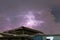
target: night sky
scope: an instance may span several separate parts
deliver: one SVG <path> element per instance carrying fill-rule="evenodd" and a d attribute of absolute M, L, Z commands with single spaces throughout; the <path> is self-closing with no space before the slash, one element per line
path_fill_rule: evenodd
<path fill-rule="evenodd" d="M 21 27 L 19 26 L 24 26 L 29 28 L 33 28 L 34 29 L 39 30 L 47 34 L 60 34 L 59 29 L 60 31 L 60 1 L 58 0 L 0 0 L 0 32 L 1 32 L 12 29 L 17 28 Z"/>

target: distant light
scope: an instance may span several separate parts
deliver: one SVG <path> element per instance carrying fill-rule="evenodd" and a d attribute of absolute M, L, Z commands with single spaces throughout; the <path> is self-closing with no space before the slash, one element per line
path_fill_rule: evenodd
<path fill-rule="evenodd" d="M 51 37 L 46 37 L 46 39 L 54 40 L 53 39 L 55 38 L 53 37 L 49 36 Z"/>
<path fill-rule="evenodd" d="M 45 22 L 44 21 L 38 20 L 36 19 L 33 11 L 28 11 L 26 15 L 23 17 L 26 18 L 26 22 L 22 25 L 30 28 L 32 28 L 33 27 L 41 24 Z M 40 11 L 39 13 L 41 13 Z M 38 12 L 37 11 L 37 13 L 38 13 Z"/>

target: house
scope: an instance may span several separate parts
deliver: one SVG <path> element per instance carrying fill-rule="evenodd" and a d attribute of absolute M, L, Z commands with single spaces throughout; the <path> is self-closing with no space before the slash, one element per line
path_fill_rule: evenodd
<path fill-rule="evenodd" d="M 8 31 L 2 32 L 8 34 L 10 39 L 13 38 L 24 40 L 26 39 L 31 40 L 33 36 L 38 34 L 43 35 L 44 35 L 44 33 L 40 31 L 33 29 L 22 26 L 21 27 L 14 29 Z"/>

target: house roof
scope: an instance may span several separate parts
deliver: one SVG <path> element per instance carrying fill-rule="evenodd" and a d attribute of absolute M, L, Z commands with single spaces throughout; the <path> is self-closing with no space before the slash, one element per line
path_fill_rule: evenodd
<path fill-rule="evenodd" d="M 9 33 L 7 32 L 12 31 L 22 29 L 30 31 L 37 33 L 45 34 L 43 32 L 33 29 L 22 26 L 21 27 L 14 29 L 3 32 L 5 33 Z"/>

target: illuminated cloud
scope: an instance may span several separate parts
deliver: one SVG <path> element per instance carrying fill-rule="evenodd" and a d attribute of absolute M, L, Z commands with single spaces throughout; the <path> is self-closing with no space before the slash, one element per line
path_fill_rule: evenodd
<path fill-rule="evenodd" d="M 24 17 L 26 18 L 26 22 L 25 22 L 24 26 L 32 28 L 35 26 L 39 26 L 37 25 L 44 23 L 44 21 L 38 20 L 36 20 L 34 13 L 35 12 L 28 12 Z M 38 12 L 37 11 L 37 13 L 38 13 Z"/>
<path fill-rule="evenodd" d="M 14 29 L 14 28 L 17 28 L 23 25 L 31 28 L 37 29 L 43 31 L 44 33 L 47 33 L 47 34 L 55 34 L 55 33 L 60 33 L 59 30 L 60 30 L 60 27 L 59 26 L 60 26 L 60 23 L 57 23 L 54 21 L 55 20 L 55 17 L 51 14 L 51 8 L 55 6 L 60 6 L 60 0 L 4 0 L 4 1 L 3 0 L 0 0 L 0 31 L 4 31 L 9 29 Z M 32 11 L 33 10 L 33 11 Z M 32 12 L 31 11 L 32 11 Z"/>

